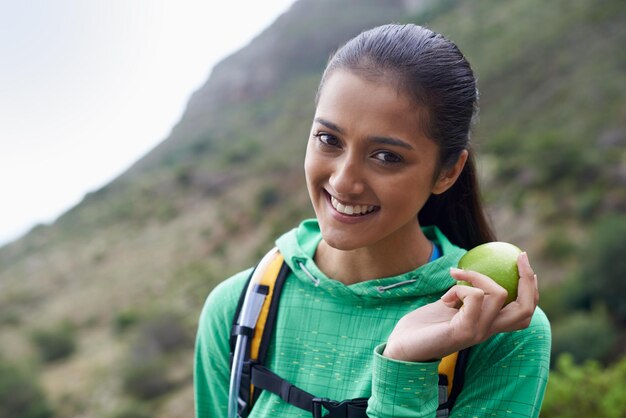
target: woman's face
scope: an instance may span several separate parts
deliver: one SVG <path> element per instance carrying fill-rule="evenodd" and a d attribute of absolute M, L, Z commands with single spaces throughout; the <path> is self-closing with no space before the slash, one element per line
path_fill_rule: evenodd
<path fill-rule="evenodd" d="M 336 249 L 347 250 L 384 245 L 386 249 L 415 243 L 419 226 L 416 216 L 432 192 L 442 192 L 443 181 L 434 181 L 438 155 L 438 146 L 424 135 L 419 113 L 406 96 L 400 95 L 394 86 L 381 82 L 369 81 L 348 71 L 338 70 L 326 80 L 320 95 L 308 143 L 305 161 L 305 171 L 308 190 L 325 242 Z"/>

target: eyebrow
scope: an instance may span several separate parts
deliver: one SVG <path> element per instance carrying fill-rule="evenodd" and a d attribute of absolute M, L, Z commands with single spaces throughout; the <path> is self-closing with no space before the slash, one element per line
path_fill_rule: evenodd
<path fill-rule="evenodd" d="M 392 137 L 380 136 L 374 136 L 367 138 L 371 141 L 380 144 L 390 145 L 394 146 L 398 146 L 406 149 L 413 150 L 414 148 L 410 144 L 403 140 L 396 138 Z M 341 134 L 344 132 L 335 124 L 325 119 L 318 117 L 313 120 L 320 124 Z"/>
<path fill-rule="evenodd" d="M 413 147 L 408 143 L 400 139 L 395 138 L 391 137 L 384 137 L 376 136 L 374 137 L 370 137 L 371 141 L 376 143 L 390 145 L 394 146 L 398 146 L 409 150 L 413 150 Z"/>
<path fill-rule="evenodd" d="M 327 127 L 328 128 L 333 130 L 343 135 L 343 131 L 335 124 L 325 119 L 318 117 L 314 119 L 314 121 Z"/>

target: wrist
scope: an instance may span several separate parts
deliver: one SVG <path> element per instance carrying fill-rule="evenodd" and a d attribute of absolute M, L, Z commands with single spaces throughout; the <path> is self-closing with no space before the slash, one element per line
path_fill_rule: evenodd
<path fill-rule="evenodd" d="M 408 362 L 423 362 L 423 363 L 440 361 L 440 358 L 433 356 L 426 356 L 428 355 L 421 356 L 417 353 L 407 353 L 401 345 L 394 344 L 387 342 L 383 351 L 381 355 L 392 360 Z"/>
<path fill-rule="evenodd" d="M 385 357 L 395 361 L 427 363 L 432 362 L 436 362 L 440 361 L 442 357 L 439 357 L 435 355 L 429 355 L 425 353 L 421 353 L 414 352 L 408 353 L 401 345 L 387 342 L 381 355 Z"/>
<path fill-rule="evenodd" d="M 382 354 L 383 356 L 394 360 L 399 360 L 403 361 L 402 355 L 398 353 L 398 349 L 395 345 L 391 344 L 388 342 L 385 346 L 383 351 Z"/>

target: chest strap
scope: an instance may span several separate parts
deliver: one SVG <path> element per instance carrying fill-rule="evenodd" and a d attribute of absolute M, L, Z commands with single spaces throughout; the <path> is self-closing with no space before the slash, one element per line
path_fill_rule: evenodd
<path fill-rule="evenodd" d="M 313 418 L 368 418 L 366 413 L 368 398 L 358 398 L 341 401 L 336 401 L 325 398 L 319 398 L 293 385 L 270 370 L 263 366 L 258 364 L 253 364 L 248 367 L 250 367 L 252 384 L 256 387 L 269 391 L 277 395 L 284 401 L 294 406 L 312 413 Z"/>

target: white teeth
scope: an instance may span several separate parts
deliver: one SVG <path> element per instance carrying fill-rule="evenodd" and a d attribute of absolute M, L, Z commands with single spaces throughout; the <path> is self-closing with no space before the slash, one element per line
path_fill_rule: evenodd
<path fill-rule="evenodd" d="M 370 206 L 362 205 L 345 205 L 339 202 L 338 200 L 331 196 L 331 202 L 333 207 L 339 212 L 348 215 L 361 215 L 369 213 L 374 210 L 375 206 L 369 205 Z"/>

